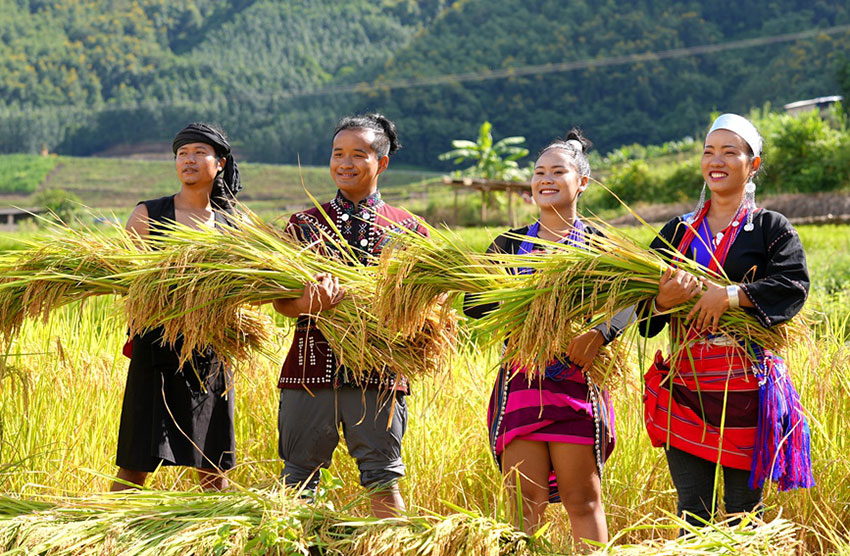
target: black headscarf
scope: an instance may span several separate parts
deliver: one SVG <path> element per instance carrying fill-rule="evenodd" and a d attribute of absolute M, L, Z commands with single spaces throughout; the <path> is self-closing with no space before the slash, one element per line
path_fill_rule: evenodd
<path fill-rule="evenodd" d="M 229 210 L 232 206 L 238 192 L 242 190 L 242 186 L 237 165 L 233 157 L 230 145 L 220 131 L 204 123 L 192 123 L 177 133 L 173 141 L 172 148 L 175 155 L 180 147 L 192 143 L 204 143 L 213 147 L 217 157 L 226 159 L 225 166 L 216 178 L 211 195 L 211 200 L 218 208 Z"/>

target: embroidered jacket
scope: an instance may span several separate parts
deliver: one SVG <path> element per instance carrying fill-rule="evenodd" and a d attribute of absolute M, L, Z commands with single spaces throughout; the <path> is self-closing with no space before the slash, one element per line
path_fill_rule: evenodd
<path fill-rule="evenodd" d="M 322 210 L 354 251 L 361 265 L 376 265 L 382 250 L 390 240 L 394 232 L 408 230 L 427 236 L 427 231 L 412 214 L 405 210 L 387 205 L 378 191 L 356 204 L 350 201 L 339 192 L 333 200 L 321 206 Z M 301 316 L 297 320 L 292 344 L 283 365 L 278 384 L 278 388 L 311 388 L 335 387 L 347 382 L 347 369 L 338 363 L 327 341 L 309 317 Z M 336 232 L 319 209 L 313 208 L 291 216 L 287 229 L 303 243 L 319 249 L 326 249 L 331 255 L 336 249 L 325 241 L 325 237 L 336 237 Z M 392 384 L 381 384 L 376 374 L 367 380 L 367 387 L 390 386 L 399 391 L 407 392 L 407 382 L 402 380 Z"/>
<path fill-rule="evenodd" d="M 768 327 L 787 321 L 799 312 L 807 299 L 810 283 L 803 246 L 795 229 L 782 214 L 767 209 L 758 209 L 753 218 L 754 230 L 740 232 L 729 250 L 723 268 L 729 279 L 739 284 L 742 292 L 753 302 L 754 308 L 743 308 L 758 320 L 763 326 Z M 684 235 L 686 229 L 681 216 L 670 220 L 649 247 L 655 250 L 663 250 L 668 242 L 677 246 Z M 650 315 L 639 323 L 644 335 L 653 336 L 659 333 L 670 319 L 669 315 Z M 641 313 L 649 313 L 647 304 Z M 686 253 L 689 258 L 693 258 L 693 253 Z"/>

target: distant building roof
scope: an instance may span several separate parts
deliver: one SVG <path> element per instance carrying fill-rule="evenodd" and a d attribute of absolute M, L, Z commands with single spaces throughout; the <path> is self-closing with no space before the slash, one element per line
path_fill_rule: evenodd
<path fill-rule="evenodd" d="M 11 207 L 5 208 L 0 208 L 0 216 L 17 215 L 26 215 L 39 214 L 45 212 L 45 209 L 39 208 L 23 209 Z"/>
<path fill-rule="evenodd" d="M 786 104 L 782 107 L 787 111 L 797 111 L 801 109 L 810 108 L 829 106 L 830 105 L 843 100 L 842 95 L 833 95 L 798 101 Z"/>

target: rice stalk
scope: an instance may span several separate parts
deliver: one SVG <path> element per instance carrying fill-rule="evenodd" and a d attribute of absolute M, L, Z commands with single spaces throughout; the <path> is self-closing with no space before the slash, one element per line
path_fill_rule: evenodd
<path fill-rule="evenodd" d="M 7 553 L 68 555 L 191 556 L 254 554 L 336 554 L 352 556 L 457 556 L 527 556 L 552 553 L 552 547 L 542 538 L 526 536 L 507 523 L 466 511 L 448 515 L 411 515 L 382 520 L 349 514 L 351 506 L 335 509 L 324 499 L 309 504 L 292 491 L 275 489 L 240 489 L 232 492 L 214 493 L 145 491 L 34 501 L 0 494 L 0 548 Z M 783 556 L 795 554 L 801 546 L 798 529 L 792 522 L 778 517 L 767 523 L 752 514 L 743 514 L 737 522 L 729 521 L 697 527 L 675 516 L 634 525 L 617 533 L 597 554 L 634 555 L 728 555 Z M 635 544 L 621 544 L 623 538 L 638 530 L 652 530 L 654 537 Z M 672 539 L 666 538 L 680 530 L 685 534 Z"/>
<path fill-rule="evenodd" d="M 694 526 L 682 519 L 675 516 L 649 524 L 640 524 L 621 531 L 601 550 L 596 554 L 611 554 L 621 556 L 641 556 L 645 555 L 662 556 L 699 556 L 711 554 L 736 556 L 740 555 L 763 556 L 790 556 L 796 554 L 802 545 L 799 535 L 800 531 L 793 522 L 778 517 L 769 522 L 765 522 L 753 514 L 745 514 L 719 523 L 707 524 L 703 527 Z M 649 529 L 661 533 L 665 531 L 680 531 L 684 534 L 673 539 L 665 539 L 663 534 L 636 544 L 615 544 L 621 538 L 638 529 Z"/>
<path fill-rule="evenodd" d="M 216 231 L 175 225 L 167 227 L 166 233 L 152 240 L 160 257 L 137 272 L 131 284 L 126 305 L 131 331 L 138 333 L 156 326 L 163 326 L 165 342 L 180 348 L 181 361 L 187 361 L 193 351 L 207 345 L 223 356 L 242 357 L 245 351 L 261 348 L 248 342 L 246 337 L 233 338 L 222 331 L 222 323 L 237 323 L 243 307 L 301 296 L 305 284 L 316 281 L 316 274 L 326 273 L 337 277 L 346 293 L 345 299 L 335 307 L 312 316 L 316 325 L 329 342 L 340 364 L 350 370 L 356 382 L 374 371 L 389 379 L 389 372 L 410 377 L 443 371 L 454 347 L 457 333 L 456 316 L 450 309 L 434 306 L 423 313 L 420 328 L 412 335 L 403 335 L 388 328 L 373 313 L 384 301 L 377 298 L 375 267 L 351 266 L 343 248 L 331 251 L 342 254 L 334 257 L 317 246 L 304 246 L 291 236 L 246 211 L 240 221 Z M 333 238 L 326 238 L 327 242 L 340 242 Z"/>
<path fill-rule="evenodd" d="M 134 242 L 119 225 L 107 224 L 105 229 L 85 228 L 75 229 L 58 222 L 47 221 L 48 230 L 45 234 L 26 241 L 29 248 L 6 253 L 0 259 L 0 337 L 9 340 L 15 335 L 26 318 L 41 318 L 45 323 L 51 312 L 71 302 L 101 295 L 128 295 L 136 278 L 145 268 L 149 268 L 162 258 L 162 253 L 151 250 L 147 242 Z M 261 345 L 271 337 L 271 323 L 267 316 L 255 310 L 239 309 L 228 322 L 237 327 L 219 326 L 219 334 L 229 337 L 241 356 L 254 346 Z"/>
<path fill-rule="evenodd" d="M 617 312 L 627 308 L 645 305 L 657 294 L 659 280 L 671 265 L 663 255 L 643 248 L 615 229 L 607 228 L 605 237 L 597 238 L 581 247 L 541 240 L 533 240 L 549 253 L 544 257 L 533 255 L 510 256 L 493 255 L 496 264 L 512 264 L 534 270 L 526 287 L 479 296 L 483 303 L 499 298 L 499 307 L 476 324 L 484 331 L 507 338 L 506 357 L 529 367 L 548 361 L 562 352 L 576 334 L 605 321 Z M 782 351 L 793 342 L 808 337 L 805 319 L 798 317 L 782 325 L 766 328 L 741 308 L 724 312 L 719 323 L 719 333 L 730 338 L 744 338 L 775 351 Z M 683 258 L 675 264 L 698 277 L 702 277 L 724 286 L 732 283 L 724 276 L 718 276 L 694 262 Z M 696 303 L 696 298 L 669 311 L 672 318 L 684 318 Z"/>
<path fill-rule="evenodd" d="M 478 304 L 495 306 L 494 310 L 470 327 L 490 339 L 490 346 L 505 341 L 504 362 L 526 370 L 531 375 L 539 374 L 552 361 L 563 354 L 576 336 L 606 321 L 619 311 L 647 304 L 658 292 L 658 281 L 671 266 L 670 258 L 678 258 L 675 266 L 724 286 L 732 283 L 724 276 L 718 276 L 670 248 L 663 254 L 646 249 L 619 231 L 603 223 L 594 224 L 605 232 L 580 246 L 524 237 L 547 254 L 512 255 L 501 253 L 473 254 L 454 233 L 431 229 L 431 238 L 402 237 L 395 248 L 382 258 L 378 289 L 383 302 L 377 309 L 379 317 L 404 336 L 415 333 L 421 325 L 424 314 L 443 296 L 451 298 L 464 294 L 474 294 Z M 799 317 L 782 325 L 766 328 L 741 308 L 725 312 L 719 323 L 721 333 L 732 338 L 743 338 L 780 352 L 792 342 L 808 336 L 805 320 Z M 601 385 L 624 373 L 622 349 L 616 344 L 601 349 L 588 374 Z M 669 311 L 673 317 L 684 317 L 697 301 L 693 300 Z M 507 272 L 508 268 L 523 268 L 534 272 L 528 274 Z"/>
<path fill-rule="evenodd" d="M 386 520 L 358 517 L 332 508 L 327 502 L 308 504 L 291 491 L 243 489 L 226 493 L 135 492 L 124 494 L 96 495 L 83 498 L 59 498 L 52 502 L 31 502 L 4 495 L 0 496 L 0 548 L 7 551 L 68 556 L 82 554 L 144 556 L 267 554 L 303 554 L 390 555 L 453 556 L 457 554 L 491 556 L 530 554 L 528 537 L 507 524 L 472 514 L 409 516 Z"/>
<path fill-rule="evenodd" d="M 430 238 L 401 236 L 391 250 L 386 250 L 379 267 L 378 290 L 382 302 L 377 309 L 379 318 L 403 335 L 416 334 L 429 310 L 447 297 L 449 301 L 463 294 L 474 294 L 477 304 L 492 304 L 499 307 L 495 312 L 470 327 L 490 340 L 484 344 L 491 347 L 505 341 L 504 362 L 524 369 L 531 377 L 543 371 L 549 363 L 566 352 L 570 341 L 578 334 L 588 329 L 584 316 L 579 320 L 574 309 L 560 302 L 555 295 L 541 295 L 539 291 L 558 292 L 561 283 L 575 278 L 570 274 L 552 273 L 544 277 L 508 271 L 522 265 L 526 258 L 498 253 L 481 254 L 473 252 L 454 232 L 432 229 Z M 592 366 L 587 371 L 592 380 L 598 384 L 608 383 L 625 373 L 623 352 L 619 342 L 602 347 Z M 532 324 L 543 321 L 557 329 L 548 331 Z"/>
<path fill-rule="evenodd" d="M 434 556 L 451 555 L 486 556 L 531 555 L 533 549 L 528 537 L 514 529 L 511 525 L 480 516 L 462 513 L 445 516 L 431 516 L 393 520 L 373 521 L 370 526 L 353 528 L 344 524 L 330 526 L 328 532 L 334 539 L 328 546 L 346 556 Z"/>
<path fill-rule="evenodd" d="M 377 278 L 377 291 L 381 302 L 376 308 L 376 316 L 389 327 L 400 332 L 405 337 L 415 334 L 424 323 L 430 309 L 436 305 L 450 306 L 455 297 L 465 294 L 478 294 L 513 287 L 520 279 L 508 273 L 504 267 L 493 264 L 487 256 L 475 252 L 457 234 L 450 231 L 430 228 L 430 238 L 408 233 L 398 236 L 382 253 Z"/>
<path fill-rule="evenodd" d="M 59 222 L 45 221 L 50 229 L 45 234 L 25 241 L 26 249 L 7 252 L 0 257 L 0 337 L 8 340 L 16 334 L 25 319 L 38 318 L 46 321 L 51 311 L 73 301 L 99 295 L 126 294 L 130 283 L 128 274 L 143 263 L 146 252 L 140 252 L 125 233 L 113 224 L 104 229 L 72 229 Z"/>

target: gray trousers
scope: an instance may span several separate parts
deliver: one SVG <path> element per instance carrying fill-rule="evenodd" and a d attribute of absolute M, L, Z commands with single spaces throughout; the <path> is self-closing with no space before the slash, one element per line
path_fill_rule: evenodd
<path fill-rule="evenodd" d="M 303 389 L 281 389 L 278 420 L 279 440 L 279 454 L 284 462 L 282 477 L 287 485 L 315 489 L 319 479 L 319 468 L 329 468 L 333 453 L 339 441 L 339 427 L 341 426 L 349 454 L 355 458 L 360 474 L 360 483 L 365 487 L 378 487 L 391 485 L 404 475 L 405 468 L 401 456 L 401 444 L 407 422 L 407 408 L 404 394 L 396 393 L 394 405 L 392 392 L 372 390 L 343 386 L 337 389 L 331 388 L 314 389 L 311 393 Z"/>

